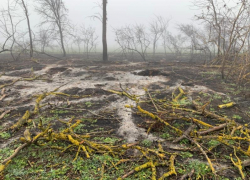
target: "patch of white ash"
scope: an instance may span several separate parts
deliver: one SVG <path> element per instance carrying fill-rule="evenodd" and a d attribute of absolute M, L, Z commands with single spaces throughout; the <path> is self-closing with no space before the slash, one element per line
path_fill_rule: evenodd
<path fill-rule="evenodd" d="M 104 88 L 106 89 L 110 88 L 111 89 L 119 89 L 120 91 L 120 87 L 119 84 L 122 84 L 124 88 L 125 87 L 128 85 L 130 86 L 130 92 L 138 94 L 138 90 L 139 91 L 145 92 L 143 90 L 144 87 L 146 87 L 152 84 L 158 84 L 162 82 L 167 82 L 168 80 L 166 77 L 162 76 L 139 76 L 129 72 L 125 72 L 117 71 L 112 73 L 107 73 L 107 76 L 111 76 L 118 80 L 114 81 L 108 81 L 108 85 Z M 142 88 L 140 88 L 141 86 Z"/>
<path fill-rule="evenodd" d="M 132 113 L 132 109 L 130 108 L 126 108 L 125 105 L 131 105 L 136 106 L 136 103 L 133 101 L 124 97 L 115 102 L 111 103 L 110 107 L 116 108 L 118 116 L 122 119 L 122 121 L 119 128 L 117 132 L 117 134 L 121 136 L 125 139 L 126 139 L 128 143 L 132 143 L 135 142 L 140 139 L 147 139 L 153 141 L 155 141 L 159 139 L 159 138 L 154 136 L 151 134 L 147 134 L 145 129 L 137 127 L 133 120 Z"/>
<path fill-rule="evenodd" d="M 147 134 L 145 129 L 137 127 L 135 123 L 134 122 L 132 115 L 132 109 L 124 107 L 126 106 L 124 105 L 131 105 L 135 107 L 136 107 L 136 102 L 126 97 L 122 97 L 122 98 L 112 103 L 109 107 L 112 108 L 112 107 L 116 109 L 117 111 L 118 116 L 122 119 L 122 121 L 118 130 L 117 133 L 125 139 L 128 141 L 126 142 L 132 143 L 140 139 L 147 139 L 152 141 L 157 140 L 160 138 L 154 136 L 151 134 Z M 169 80 L 162 76 L 147 77 L 143 76 L 138 76 L 128 72 L 116 72 L 113 77 L 117 78 L 120 81 L 112 83 L 111 83 L 104 88 L 106 88 L 110 89 L 110 88 L 118 90 L 122 90 L 120 88 L 120 84 L 124 87 L 128 85 L 130 86 L 129 91 L 131 94 L 136 95 L 142 96 L 146 93 L 145 92 L 142 87 L 146 87 L 152 84 L 156 84 L 160 82 L 166 82 Z"/>

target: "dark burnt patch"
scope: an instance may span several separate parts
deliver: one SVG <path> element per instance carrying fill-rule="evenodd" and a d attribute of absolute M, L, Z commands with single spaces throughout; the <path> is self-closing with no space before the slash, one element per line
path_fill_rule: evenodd
<path fill-rule="evenodd" d="M 66 71 L 68 68 L 62 67 L 54 67 L 56 68 L 52 68 L 47 71 L 48 74 L 52 75 L 57 73 Z"/>
<path fill-rule="evenodd" d="M 76 87 L 68 89 L 67 89 L 63 91 L 63 93 L 73 95 L 79 95 L 83 90 L 83 89 Z"/>
<path fill-rule="evenodd" d="M 87 74 L 89 73 L 85 71 L 82 71 L 74 73 L 70 76 L 75 77 L 82 76 Z"/>
<path fill-rule="evenodd" d="M 19 85 L 16 85 L 15 87 L 18 89 L 28 89 L 34 87 L 32 86 Z"/>
<path fill-rule="evenodd" d="M 62 73 L 62 75 L 67 76 L 72 76 L 71 72 L 72 74 L 72 70 L 70 69 L 68 69 L 66 70 Z"/>
<path fill-rule="evenodd" d="M 32 70 L 27 70 L 23 71 L 15 71 L 11 73 L 8 74 L 8 76 L 12 76 L 25 77 L 30 77 L 31 71 Z"/>
<path fill-rule="evenodd" d="M 1 80 L 0 82 L 0 86 L 1 85 L 9 84 L 13 81 L 9 80 Z"/>
<path fill-rule="evenodd" d="M 116 78 L 112 77 L 105 77 L 104 80 L 111 81 L 118 80 Z"/>
<path fill-rule="evenodd" d="M 164 71 L 156 69 L 145 69 L 147 70 L 143 70 L 137 73 L 135 73 L 135 75 L 144 76 L 169 76 L 170 74 L 170 72 L 166 71 Z"/>
<path fill-rule="evenodd" d="M 90 95 L 94 96 L 107 95 L 113 94 L 113 93 L 106 91 L 102 89 L 96 88 L 87 88 L 84 90 L 85 91 L 80 94 L 83 95 Z"/>

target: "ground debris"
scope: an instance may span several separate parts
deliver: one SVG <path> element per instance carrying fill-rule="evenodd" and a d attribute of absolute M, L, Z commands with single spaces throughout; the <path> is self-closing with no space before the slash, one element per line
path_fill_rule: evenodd
<path fill-rule="evenodd" d="M 95 170 L 93 179 L 170 179 L 212 179 L 218 177 L 224 177 L 227 171 L 232 171 L 235 177 L 248 178 L 247 169 L 249 165 L 250 149 L 250 130 L 248 124 L 237 121 L 238 116 L 233 117 L 225 115 L 226 111 L 234 110 L 238 107 L 238 103 L 232 105 L 231 98 L 224 102 L 213 102 L 206 97 L 211 97 L 208 91 L 204 92 L 200 89 L 195 92 L 194 87 L 186 87 L 184 82 L 167 88 L 165 82 L 157 84 L 158 79 L 151 80 L 152 84 L 147 82 L 147 78 L 159 76 L 165 78 L 168 74 L 162 74 L 161 70 L 143 71 L 140 88 L 134 88 L 135 84 L 128 81 L 124 75 L 130 75 L 135 79 L 135 74 L 118 72 L 114 79 L 109 79 L 111 85 L 101 82 L 104 78 L 92 85 L 81 80 L 58 91 L 63 85 L 55 89 L 32 94 L 30 98 L 33 104 L 29 110 L 24 111 L 20 114 L 10 107 L 1 111 L 0 120 L 5 121 L 18 116 L 18 121 L 8 129 L 1 130 L 1 138 L 6 136 L 17 135 L 21 136 L 20 141 L 11 143 L 12 151 L 5 152 L 6 156 L 0 158 L 0 180 L 2 175 L 8 176 L 14 164 L 18 164 L 20 159 L 29 163 L 23 168 L 31 169 L 38 164 L 45 167 L 36 171 L 39 180 L 46 173 L 52 172 L 56 174 L 50 179 L 58 179 L 62 170 L 71 179 L 79 175 L 85 163 L 90 162 L 89 166 Z M 1 103 L 6 104 L 9 96 L 5 96 L 5 87 L 13 86 L 17 81 L 32 81 L 41 79 L 32 77 L 23 79 L 1 86 L 2 90 L 0 98 Z M 60 76 L 62 72 L 66 72 L 66 68 L 55 68 L 45 71 L 50 72 L 51 76 Z M 131 122 L 127 127 L 130 131 L 119 131 L 122 118 Z M 130 136 L 128 132 L 138 135 L 130 141 L 125 138 Z M 113 124 L 114 129 L 106 128 L 106 122 Z M 95 122 L 102 123 L 104 127 L 95 128 Z M 122 79 L 124 83 L 112 82 L 117 79 Z M 163 89 L 152 88 L 153 83 Z M 194 162 L 188 159 L 192 157 L 200 161 Z M 44 155 L 47 150 L 54 153 Z M 63 84 L 68 82 L 60 77 Z M 85 70 L 78 74 L 87 74 Z M 223 95 L 217 95 L 218 100 Z M 91 173 L 89 168 L 85 173 Z M 17 174 L 19 178 L 25 176 Z M 66 163 L 65 156 L 69 157 Z M 50 161 L 45 161 L 51 157 Z"/>

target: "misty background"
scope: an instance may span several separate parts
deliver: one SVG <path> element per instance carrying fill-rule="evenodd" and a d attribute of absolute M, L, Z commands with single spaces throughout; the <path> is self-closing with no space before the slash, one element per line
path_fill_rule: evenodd
<path fill-rule="evenodd" d="M 194 16 L 197 11 L 193 6 L 191 1 L 185 0 L 125 0 L 109 0 L 107 8 L 108 8 L 107 13 L 108 17 L 107 26 L 107 32 L 108 48 L 109 52 L 115 51 L 118 47 L 117 43 L 115 41 L 115 34 L 114 29 L 122 27 L 129 25 L 141 24 L 148 28 L 150 23 L 158 16 L 170 20 L 168 29 L 174 34 L 178 34 L 180 32 L 177 28 L 177 24 L 193 24 Z M 66 0 L 62 2 L 64 2 L 66 7 L 68 10 L 68 17 L 72 27 L 77 29 L 84 25 L 86 27 L 93 27 L 98 37 L 97 42 L 97 51 L 101 53 L 102 47 L 101 37 L 102 35 L 102 23 L 97 19 L 90 18 L 93 16 L 99 14 L 97 13 L 102 13 L 102 9 L 98 6 L 103 2 L 100 0 Z M 40 7 L 35 1 L 26 1 L 29 12 L 29 16 L 31 23 L 31 27 L 34 34 L 38 32 L 39 28 L 39 24 L 42 20 L 41 18 L 35 10 L 35 7 Z M 17 10 L 15 13 L 15 22 L 18 19 L 24 19 L 17 27 L 20 31 L 27 32 L 27 22 L 26 24 L 24 13 L 19 5 L 15 5 Z M 2 10 L 7 8 L 7 0 L 1 0 L 0 9 Z M 1 45 L 3 40 L 3 35 L 0 33 Z M 160 45 L 157 49 L 157 51 L 162 51 L 162 47 Z M 13 1 L 10 5 L 14 5 Z M 73 29 L 69 31 L 73 33 Z M 26 34 L 27 38 L 28 40 L 28 34 Z M 150 48 L 149 51 L 153 49 Z M 76 50 L 74 45 L 74 49 Z"/>

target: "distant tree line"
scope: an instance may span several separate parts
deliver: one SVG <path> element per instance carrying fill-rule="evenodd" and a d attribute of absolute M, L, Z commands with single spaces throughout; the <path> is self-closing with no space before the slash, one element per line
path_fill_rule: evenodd
<path fill-rule="evenodd" d="M 27 0 L 7 0 L 7 8 L 0 10 L 0 39 L 4 40 L 1 42 L 0 53 L 6 52 L 10 52 L 14 60 L 18 60 L 21 54 L 25 54 L 29 53 L 30 58 L 34 57 L 34 53 L 41 54 L 48 54 L 48 50 L 60 48 L 64 58 L 67 55 L 67 51 L 74 46 L 78 47 L 78 52 L 84 52 L 87 58 L 89 58 L 89 53 L 95 51 L 97 47 L 98 37 L 93 27 L 86 27 L 83 25 L 79 27 L 74 26 L 70 21 L 68 17 L 68 10 L 62 0 L 36 0 L 32 2 L 35 3 L 35 10 L 41 18 L 41 22 L 37 24 L 36 33 L 32 28 L 29 12 L 31 1 Z M 22 22 L 26 20 L 27 28 L 21 30 L 18 28 Z M 21 8 L 23 13 L 19 13 Z"/>

